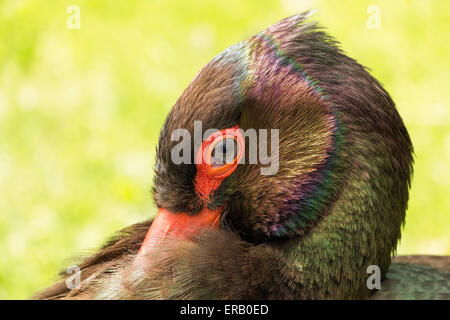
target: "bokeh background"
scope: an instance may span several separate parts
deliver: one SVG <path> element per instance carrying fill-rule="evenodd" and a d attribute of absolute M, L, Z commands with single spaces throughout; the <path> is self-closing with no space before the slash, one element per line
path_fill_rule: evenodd
<path fill-rule="evenodd" d="M 398 250 L 402 254 L 450 254 L 450 129 L 450 94 L 449 85 L 450 65 L 450 1 L 312 1 L 290 0 L 248 1 L 184 0 L 134 1 L 86 0 L 6 0 L 0 2 L 0 299 L 24 299 L 51 283 L 58 271 L 70 265 L 67 258 L 98 246 L 115 231 L 125 226 L 151 217 L 155 212 L 150 193 L 157 136 L 168 111 L 198 70 L 213 57 L 230 45 L 248 37 L 283 18 L 310 8 L 318 9 L 314 16 L 341 42 L 346 53 L 372 69 L 373 75 L 381 81 L 393 97 L 411 135 L 416 153 L 415 173 L 403 237 Z M 66 8 L 74 4 L 80 7 L 80 29 L 70 29 L 74 22 Z M 369 5 L 376 5 L 380 14 L 379 25 L 368 10 Z"/>

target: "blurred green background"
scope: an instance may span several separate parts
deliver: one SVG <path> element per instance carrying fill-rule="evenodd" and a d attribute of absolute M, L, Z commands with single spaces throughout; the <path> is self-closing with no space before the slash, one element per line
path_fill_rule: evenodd
<path fill-rule="evenodd" d="M 157 136 L 168 111 L 198 70 L 214 56 L 230 45 L 248 37 L 283 18 L 310 8 L 318 9 L 315 16 L 341 43 L 346 53 L 372 69 L 372 74 L 383 83 L 396 102 L 412 138 L 416 154 L 415 172 L 407 220 L 398 253 L 450 254 L 450 167 L 450 92 L 449 87 L 450 63 L 449 30 L 450 1 L 307 1 L 295 0 L 253 1 L 231 0 L 224 1 L 196 0 L 72 1 L 7 0 L 0 3 L 0 298 L 27 298 L 50 283 L 59 270 L 70 265 L 67 258 L 98 246 L 115 231 L 125 226 L 151 217 L 155 212 L 150 193 Z M 80 7 L 81 29 L 69 29 L 67 20 L 72 16 L 66 9 L 73 4 Z M 367 12 L 369 5 L 377 5 L 380 10 L 379 29 L 370 27 L 372 13 Z"/>

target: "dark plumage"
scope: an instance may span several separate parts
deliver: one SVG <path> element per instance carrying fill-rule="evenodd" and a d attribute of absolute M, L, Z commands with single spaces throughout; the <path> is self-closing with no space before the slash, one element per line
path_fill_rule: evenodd
<path fill-rule="evenodd" d="M 313 22 L 307 22 L 307 13 L 287 18 L 247 40 L 232 46 L 216 57 L 202 69 L 172 108 L 161 131 L 157 155 L 153 196 L 164 217 L 184 216 L 188 219 L 211 213 L 217 214 L 220 220 L 217 228 L 205 228 L 185 238 L 175 238 L 170 230 L 157 248 L 143 240 L 152 221 L 136 224 L 123 230 L 97 253 L 85 260 L 81 265 L 83 282 L 80 289 L 68 290 L 63 281 L 39 294 L 37 298 L 112 299 L 164 298 L 219 299 L 286 299 L 441 298 L 448 298 L 450 258 L 441 258 L 440 263 L 423 263 L 443 269 L 410 264 L 405 257 L 401 263 L 391 263 L 405 218 L 413 159 L 413 149 L 409 136 L 390 96 L 365 68 L 342 52 L 335 41 Z M 194 136 L 194 121 L 202 121 L 203 128 L 279 129 L 279 169 L 274 175 L 261 175 L 262 164 L 239 164 L 220 179 L 199 178 L 204 167 L 194 164 L 175 164 L 171 159 L 171 151 L 178 142 L 170 140 L 174 129 L 185 128 Z M 366 288 L 367 268 L 370 264 L 379 266 L 384 280 L 380 292 Z M 191 152 L 192 163 L 201 146 L 193 144 Z M 245 144 L 245 160 L 250 154 L 248 140 Z M 153 232 L 160 233 L 159 226 Z"/>

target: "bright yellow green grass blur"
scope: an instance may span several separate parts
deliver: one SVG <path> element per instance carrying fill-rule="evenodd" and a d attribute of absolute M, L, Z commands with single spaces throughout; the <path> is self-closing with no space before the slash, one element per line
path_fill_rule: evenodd
<path fill-rule="evenodd" d="M 413 140 L 416 156 L 415 172 L 405 227 L 398 253 L 450 254 L 450 167 L 450 92 L 448 79 L 450 72 L 450 1 L 317 1 L 285 0 L 267 1 L 143 0 L 137 1 L 51 0 L 0 0 L 0 298 L 27 298 L 50 283 L 59 270 L 70 265 L 67 259 L 99 245 L 115 231 L 125 226 L 151 217 L 155 212 L 150 193 L 157 136 L 168 111 L 198 70 L 214 56 L 232 44 L 246 38 L 285 17 L 310 8 L 319 9 L 315 16 L 341 43 L 347 53 L 370 68 L 394 98 Z M 80 7 L 81 29 L 68 29 L 74 23 L 66 9 L 74 4 Z M 372 14 L 366 11 L 370 5 L 377 5 L 380 13 L 379 30 Z"/>

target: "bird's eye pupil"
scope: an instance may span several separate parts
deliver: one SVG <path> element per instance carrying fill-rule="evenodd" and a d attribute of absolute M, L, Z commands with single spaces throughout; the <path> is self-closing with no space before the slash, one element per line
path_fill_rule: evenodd
<path fill-rule="evenodd" d="M 229 163 L 233 162 L 237 155 L 238 151 L 238 145 L 235 139 L 227 138 L 229 139 L 224 139 L 218 142 L 211 152 L 212 166 L 220 166 Z"/>

